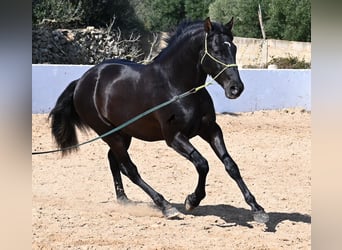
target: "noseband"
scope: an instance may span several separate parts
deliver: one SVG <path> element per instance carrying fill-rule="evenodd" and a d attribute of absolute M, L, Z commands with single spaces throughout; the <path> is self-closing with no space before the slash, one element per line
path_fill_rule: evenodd
<path fill-rule="evenodd" d="M 228 68 L 232 67 L 236 67 L 239 65 L 235 64 L 226 64 L 222 62 L 213 56 L 208 52 L 207 45 L 207 39 L 208 33 L 206 33 L 205 36 L 205 43 L 204 50 L 205 48 L 204 54 L 201 59 L 201 64 L 203 64 L 203 61 L 206 55 L 208 55 L 211 59 L 225 67 L 215 76 L 216 77 L 213 77 L 214 80 L 222 73 Z"/>

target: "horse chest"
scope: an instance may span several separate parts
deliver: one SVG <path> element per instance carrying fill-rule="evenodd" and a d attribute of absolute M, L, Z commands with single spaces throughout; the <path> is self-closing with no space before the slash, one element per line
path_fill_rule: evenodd
<path fill-rule="evenodd" d="M 194 105 L 186 104 L 182 103 L 182 104 L 178 106 L 176 105 L 172 106 L 165 110 L 162 115 L 162 119 L 158 120 L 163 124 L 161 126 L 165 132 L 167 130 L 172 133 L 181 132 L 187 136 L 192 137 L 196 135 L 203 129 L 209 125 L 213 122 L 215 122 L 215 114 L 213 109 L 207 108 L 200 105 Z"/>

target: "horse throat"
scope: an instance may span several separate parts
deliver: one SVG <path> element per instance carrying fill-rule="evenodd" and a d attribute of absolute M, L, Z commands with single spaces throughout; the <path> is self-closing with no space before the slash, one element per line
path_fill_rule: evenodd
<path fill-rule="evenodd" d="M 191 43 L 187 41 L 183 43 L 179 42 L 180 45 L 169 50 L 167 54 L 163 55 L 163 56 L 159 62 L 164 69 L 169 71 L 170 76 L 176 85 L 181 85 L 189 89 L 197 87 L 204 84 L 207 75 L 201 66 L 200 61 L 200 52 L 204 45 L 203 40 L 198 38 L 195 42 Z"/>

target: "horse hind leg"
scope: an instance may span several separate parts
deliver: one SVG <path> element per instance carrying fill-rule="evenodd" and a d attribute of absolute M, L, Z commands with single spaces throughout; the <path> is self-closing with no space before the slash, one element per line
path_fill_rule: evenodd
<path fill-rule="evenodd" d="M 123 204 L 127 204 L 131 202 L 127 197 L 127 196 L 125 193 L 123 186 L 122 181 L 119 164 L 115 158 L 115 157 L 111 151 L 110 149 L 108 152 L 108 158 L 110 166 L 111 171 L 113 178 L 115 190 L 118 203 Z"/>
<path fill-rule="evenodd" d="M 138 186 L 148 194 L 156 205 L 162 212 L 166 218 L 172 218 L 177 217 L 180 213 L 177 209 L 172 206 L 161 194 L 157 192 L 142 179 L 139 173 L 135 164 L 131 160 L 127 151 L 128 147 L 120 143 L 118 139 L 120 137 L 116 137 L 110 144 L 111 150 L 109 154 L 109 158 L 114 181 L 115 188 L 118 199 L 128 200 L 124 192 L 120 174 L 119 171 L 126 176 L 135 184 Z"/>

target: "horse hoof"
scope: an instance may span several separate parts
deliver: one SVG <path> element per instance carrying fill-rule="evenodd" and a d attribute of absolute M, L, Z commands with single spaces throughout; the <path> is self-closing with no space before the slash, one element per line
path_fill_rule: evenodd
<path fill-rule="evenodd" d="M 254 221 L 255 221 L 259 223 L 267 223 L 269 220 L 269 215 L 263 211 L 257 211 L 259 212 L 255 212 L 253 213 Z"/>
<path fill-rule="evenodd" d="M 117 202 L 121 205 L 132 205 L 135 203 L 126 197 L 121 197 L 117 199 Z"/>
<path fill-rule="evenodd" d="M 193 209 L 196 207 L 192 205 L 190 199 L 189 198 L 189 194 L 185 200 L 184 205 L 186 210 L 189 211 L 193 210 Z"/>
<path fill-rule="evenodd" d="M 172 207 L 168 208 L 163 211 L 163 215 L 168 219 L 171 219 L 177 217 L 181 214 L 176 208 Z"/>

